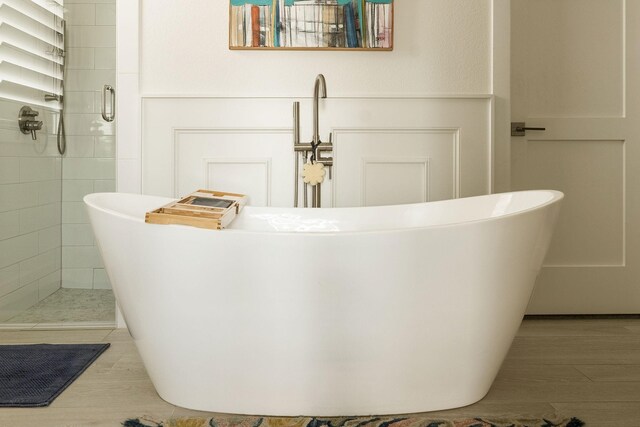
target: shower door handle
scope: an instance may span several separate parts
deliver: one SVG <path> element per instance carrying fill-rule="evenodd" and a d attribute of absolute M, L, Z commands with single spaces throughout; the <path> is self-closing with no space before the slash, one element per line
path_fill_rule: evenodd
<path fill-rule="evenodd" d="M 114 88 L 110 85 L 104 85 L 102 95 L 102 116 L 105 121 L 110 122 L 114 121 L 115 115 L 115 92 Z M 107 112 L 107 99 L 109 93 L 110 95 L 110 110 L 111 111 Z"/>

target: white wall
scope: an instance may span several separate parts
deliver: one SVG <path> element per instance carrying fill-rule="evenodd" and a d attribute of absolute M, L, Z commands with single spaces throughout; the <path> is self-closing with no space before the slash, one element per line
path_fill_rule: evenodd
<path fill-rule="evenodd" d="M 314 78 L 319 72 L 326 75 L 330 96 L 408 96 L 442 94 L 491 94 L 492 0 L 396 0 L 394 52 L 228 51 L 228 0 L 141 0 L 141 61 L 141 92 L 146 95 L 163 94 L 180 95 L 245 97 L 277 96 L 310 96 Z"/>
<path fill-rule="evenodd" d="M 228 0 L 162 0 L 117 0 L 117 64 L 118 103 L 117 191 L 138 193 L 142 191 L 142 99 L 159 96 L 178 97 L 310 97 L 314 77 L 321 72 L 327 76 L 330 97 L 442 96 L 494 95 L 496 131 L 492 135 L 495 146 L 500 146 L 493 172 L 501 190 L 508 189 L 509 141 L 508 70 L 509 0 L 398 0 L 395 9 L 395 47 L 393 52 L 245 51 L 228 51 Z"/>

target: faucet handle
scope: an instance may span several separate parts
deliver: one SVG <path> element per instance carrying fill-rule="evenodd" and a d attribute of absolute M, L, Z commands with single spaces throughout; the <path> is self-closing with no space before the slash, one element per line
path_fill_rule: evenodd
<path fill-rule="evenodd" d="M 25 129 L 28 131 L 41 130 L 43 125 L 43 121 L 30 120 L 23 122 L 23 129 Z"/>

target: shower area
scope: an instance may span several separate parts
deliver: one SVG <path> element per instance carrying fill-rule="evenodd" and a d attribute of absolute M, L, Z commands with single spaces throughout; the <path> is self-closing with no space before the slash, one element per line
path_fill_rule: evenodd
<path fill-rule="evenodd" d="M 82 199 L 85 194 L 115 190 L 115 150 L 116 0 L 5 0 L 0 3 L 0 328 L 16 328 L 113 327 L 115 323 L 115 300 L 93 236 Z"/>

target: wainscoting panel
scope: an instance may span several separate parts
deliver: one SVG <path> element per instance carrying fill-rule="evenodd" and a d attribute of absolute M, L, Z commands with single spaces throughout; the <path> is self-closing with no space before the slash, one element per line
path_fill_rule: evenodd
<path fill-rule="evenodd" d="M 253 159 L 205 159 L 205 176 L 206 188 L 233 188 L 232 192 L 252 195 L 252 199 L 247 202 L 254 206 L 270 206 L 271 194 L 271 187 L 270 183 L 271 175 L 271 158 L 261 160 L 255 158 Z"/>
<path fill-rule="evenodd" d="M 361 206 L 374 206 L 424 202 L 429 201 L 429 188 L 430 184 L 429 175 L 429 158 L 409 158 L 404 160 L 397 158 L 363 158 L 362 166 Z"/>
<path fill-rule="evenodd" d="M 254 206 L 288 206 L 292 197 L 289 191 L 292 178 L 292 170 L 293 154 L 287 141 L 292 137 L 289 129 L 254 129 L 250 130 L 232 129 L 210 129 L 190 130 L 178 129 L 174 130 L 175 170 L 175 184 L 178 196 L 190 193 L 199 188 L 217 189 L 249 195 L 248 203 Z"/>
<path fill-rule="evenodd" d="M 325 99 L 320 101 L 320 137 L 326 142 L 333 133 L 334 163 L 330 179 L 323 184 L 323 207 L 365 206 L 410 203 L 486 194 L 491 191 L 491 157 L 492 101 L 490 97 L 463 98 L 405 98 L 357 99 L 353 98 Z M 142 178 L 143 193 L 178 197 L 200 188 L 217 189 L 247 194 L 253 206 L 293 206 L 294 171 L 292 103 L 301 101 L 301 140 L 306 143 L 311 139 L 312 121 L 312 104 L 310 99 L 269 98 L 144 98 L 143 103 L 143 125 Z"/>
<path fill-rule="evenodd" d="M 459 172 L 458 129 L 334 129 L 335 152 L 337 161 L 334 185 L 336 206 L 366 206 L 423 202 L 454 198 L 458 196 Z"/>

